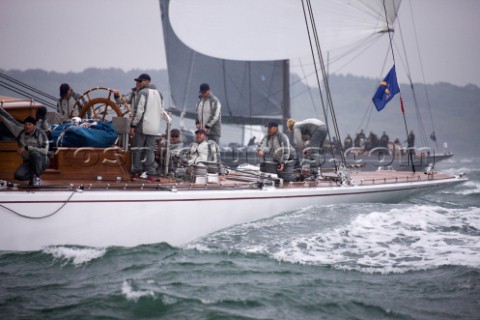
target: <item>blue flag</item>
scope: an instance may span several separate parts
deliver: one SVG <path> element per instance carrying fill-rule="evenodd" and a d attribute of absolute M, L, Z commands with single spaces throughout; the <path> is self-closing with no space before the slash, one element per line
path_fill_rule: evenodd
<path fill-rule="evenodd" d="M 374 104 L 378 111 L 381 111 L 385 106 L 394 96 L 396 94 L 400 92 L 400 89 L 398 85 L 397 80 L 395 69 L 395 64 L 381 83 L 380 84 L 375 94 L 372 99 Z"/>

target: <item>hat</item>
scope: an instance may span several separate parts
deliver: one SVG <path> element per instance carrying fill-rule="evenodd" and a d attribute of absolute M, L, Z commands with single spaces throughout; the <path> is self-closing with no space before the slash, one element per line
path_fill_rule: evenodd
<path fill-rule="evenodd" d="M 269 128 L 274 127 L 278 127 L 278 123 L 274 121 L 269 122 L 267 125 L 264 126 Z"/>
<path fill-rule="evenodd" d="M 200 86 L 200 93 L 203 93 L 209 90 L 210 90 L 210 88 L 209 84 L 205 83 L 202 83 Z"/>
<path fill-rule="evenodd" d="M 171 136 L 175 135 L 180 136 L 180 130 L 176 129 L 172 129 L 170 132 L 170 134 Z"/>
<path fill-rule="evenodd" d="M 70 89 L 70 88 L 69 84 L 65 83 L 64 83 L 60 85 L 60 97 L 63 98 L 64 98 Z"/>
<path fill-rule="evenodd" d="M 206 133 L 204 129 L 197 129 L 199 130 L 195 131 L 195 134 L 200 134 L 201 133 L 205 134 Z"/>
<path fill-rule="evenodd" d="M 27 116 L 24 120 L 24 124 L 27 123 L 31 123 L 35 125 L 36 125 L 36 121 L 35 118 L 34 118 L 31 116 Z"/>
<path fill-rule="evenodd" d="M 142 74 L 137 78 L 133 79 L 137 82 L 140 82 L 145 80 L 147 81 L 151 81 L 151 77 L 148 74 L 144 73 Z"/>

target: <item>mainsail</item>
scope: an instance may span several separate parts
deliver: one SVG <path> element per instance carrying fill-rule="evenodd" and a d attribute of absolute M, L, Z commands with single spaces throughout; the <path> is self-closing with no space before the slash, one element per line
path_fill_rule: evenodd
<path fill-rule="evenodd" d="M 282 106 L 283 92 L 282 76 L 284 61 L 277 60 L 261 61 L 238 61 L 211 57 L 195 51 L 188 47 L 177 37 L 170 24 L 169 11 L 170 0 L 159 0 L 162 14 L 162 21 L 168 68 L 170 89 L 173 102 L 173 112 L 177 114 L 183 113 L 188 118 L 195 118 L 195 108 L 200 84 L 204 82 L 209 83 L 213 92 L 220 100 L 222 104 L 222 122 L 227 123 L 250 124 L 263 124 L 272 119 L 280 120 L 283 116 Z M 200 38 L 205 37 L 205 33 L 201 28 L 196 31 L 196 35 Z"/>
<path fill-rule="evenodd" d="M 222 103 L 222 121 L 226 123 L 253 124 L 263 124 L 269 119 L 284 120 L 289 114 L 288 103 L 288 59 L 311 57 L 309 43 L 301 3 L 297 1 L 285 0 L 206 0 L 199 2 L 195 0 L 160 0 L 165 45 L 171 92 L 175 113 L 183 112 L 189 119 L 194 117 L 199 83 L 206 82 L 210 84 L 215 95 L 219 97 Z M 317 25 L 322 45 L 330 54 L 332 65 L 338 61 L 342 63 L 356 55 L 359 50 L 375 41 L 383 32 L 389 32 L 386 21 L 392 26 L 401 0 L 359 0 L 343 2 L 337 1 L 318 0 L 314 2 Z"/>

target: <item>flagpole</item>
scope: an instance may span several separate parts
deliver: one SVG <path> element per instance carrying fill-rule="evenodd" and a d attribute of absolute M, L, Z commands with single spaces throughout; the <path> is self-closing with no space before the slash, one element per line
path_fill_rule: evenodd
<path fill-rule="evenodd" d="M 390 30 L 386 7 L 385 0 L 383 0 L 383 4 L 388 33 L 389 37 L 390 47 L 394 64 L 394 68 L 396 63 L 394 53 L 393 45 L 392 34 Z M 400 97 L 400 104 L 406 132 L 407 140 L 408 142 L 408 130 L 403 101 L 401 93 L 401 91 L 399 91 Z M 412 172 L 415 173 L 416 172 L 413 160 L 413 150 L 409 148 L 408 152 L 408 156 L 411 163 L 412 168 Z"/>

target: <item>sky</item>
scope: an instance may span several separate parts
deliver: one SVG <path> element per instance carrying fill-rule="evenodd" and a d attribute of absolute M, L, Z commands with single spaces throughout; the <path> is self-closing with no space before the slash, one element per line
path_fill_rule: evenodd
<path fill-rule="evenodd" d="M 43 69 L 48 71 L 65 72 L 80 72 L 87 68 L 118 68 L 128 71 L 134 69 L 166 69 L 166 63 L 159 4 L 156 0 L 0 0 L 0 69 L 9 70 Z M 460 86 L 474 84 L 480 87 L 480 18 L 480 0 L 404 0 L 399 11 L 399 19 L 407 53 L 415 58 L 409 58 L 410 70 L 413 81 L 430 83 L 447 82 Z M 385 49 L 371 48 L 367 55 L 368 59 L 349 65 L 347 70 L 339 71 L 359 76 L 379 78 L 378 65 L 383 63 Z M 421 55 L 423 73 L 417 57 L 416 36 L 418 40 L 418 50 Z M 294 72 L 300 72 L 299 65 L 292 61 Z M 406 82 L 405 76 L 399 75 L 399 82 Z M 397 73 L 401 73 L 404 68 L 397 66 Z M 398 27 L 394 39 L 399 39 Z"/>

